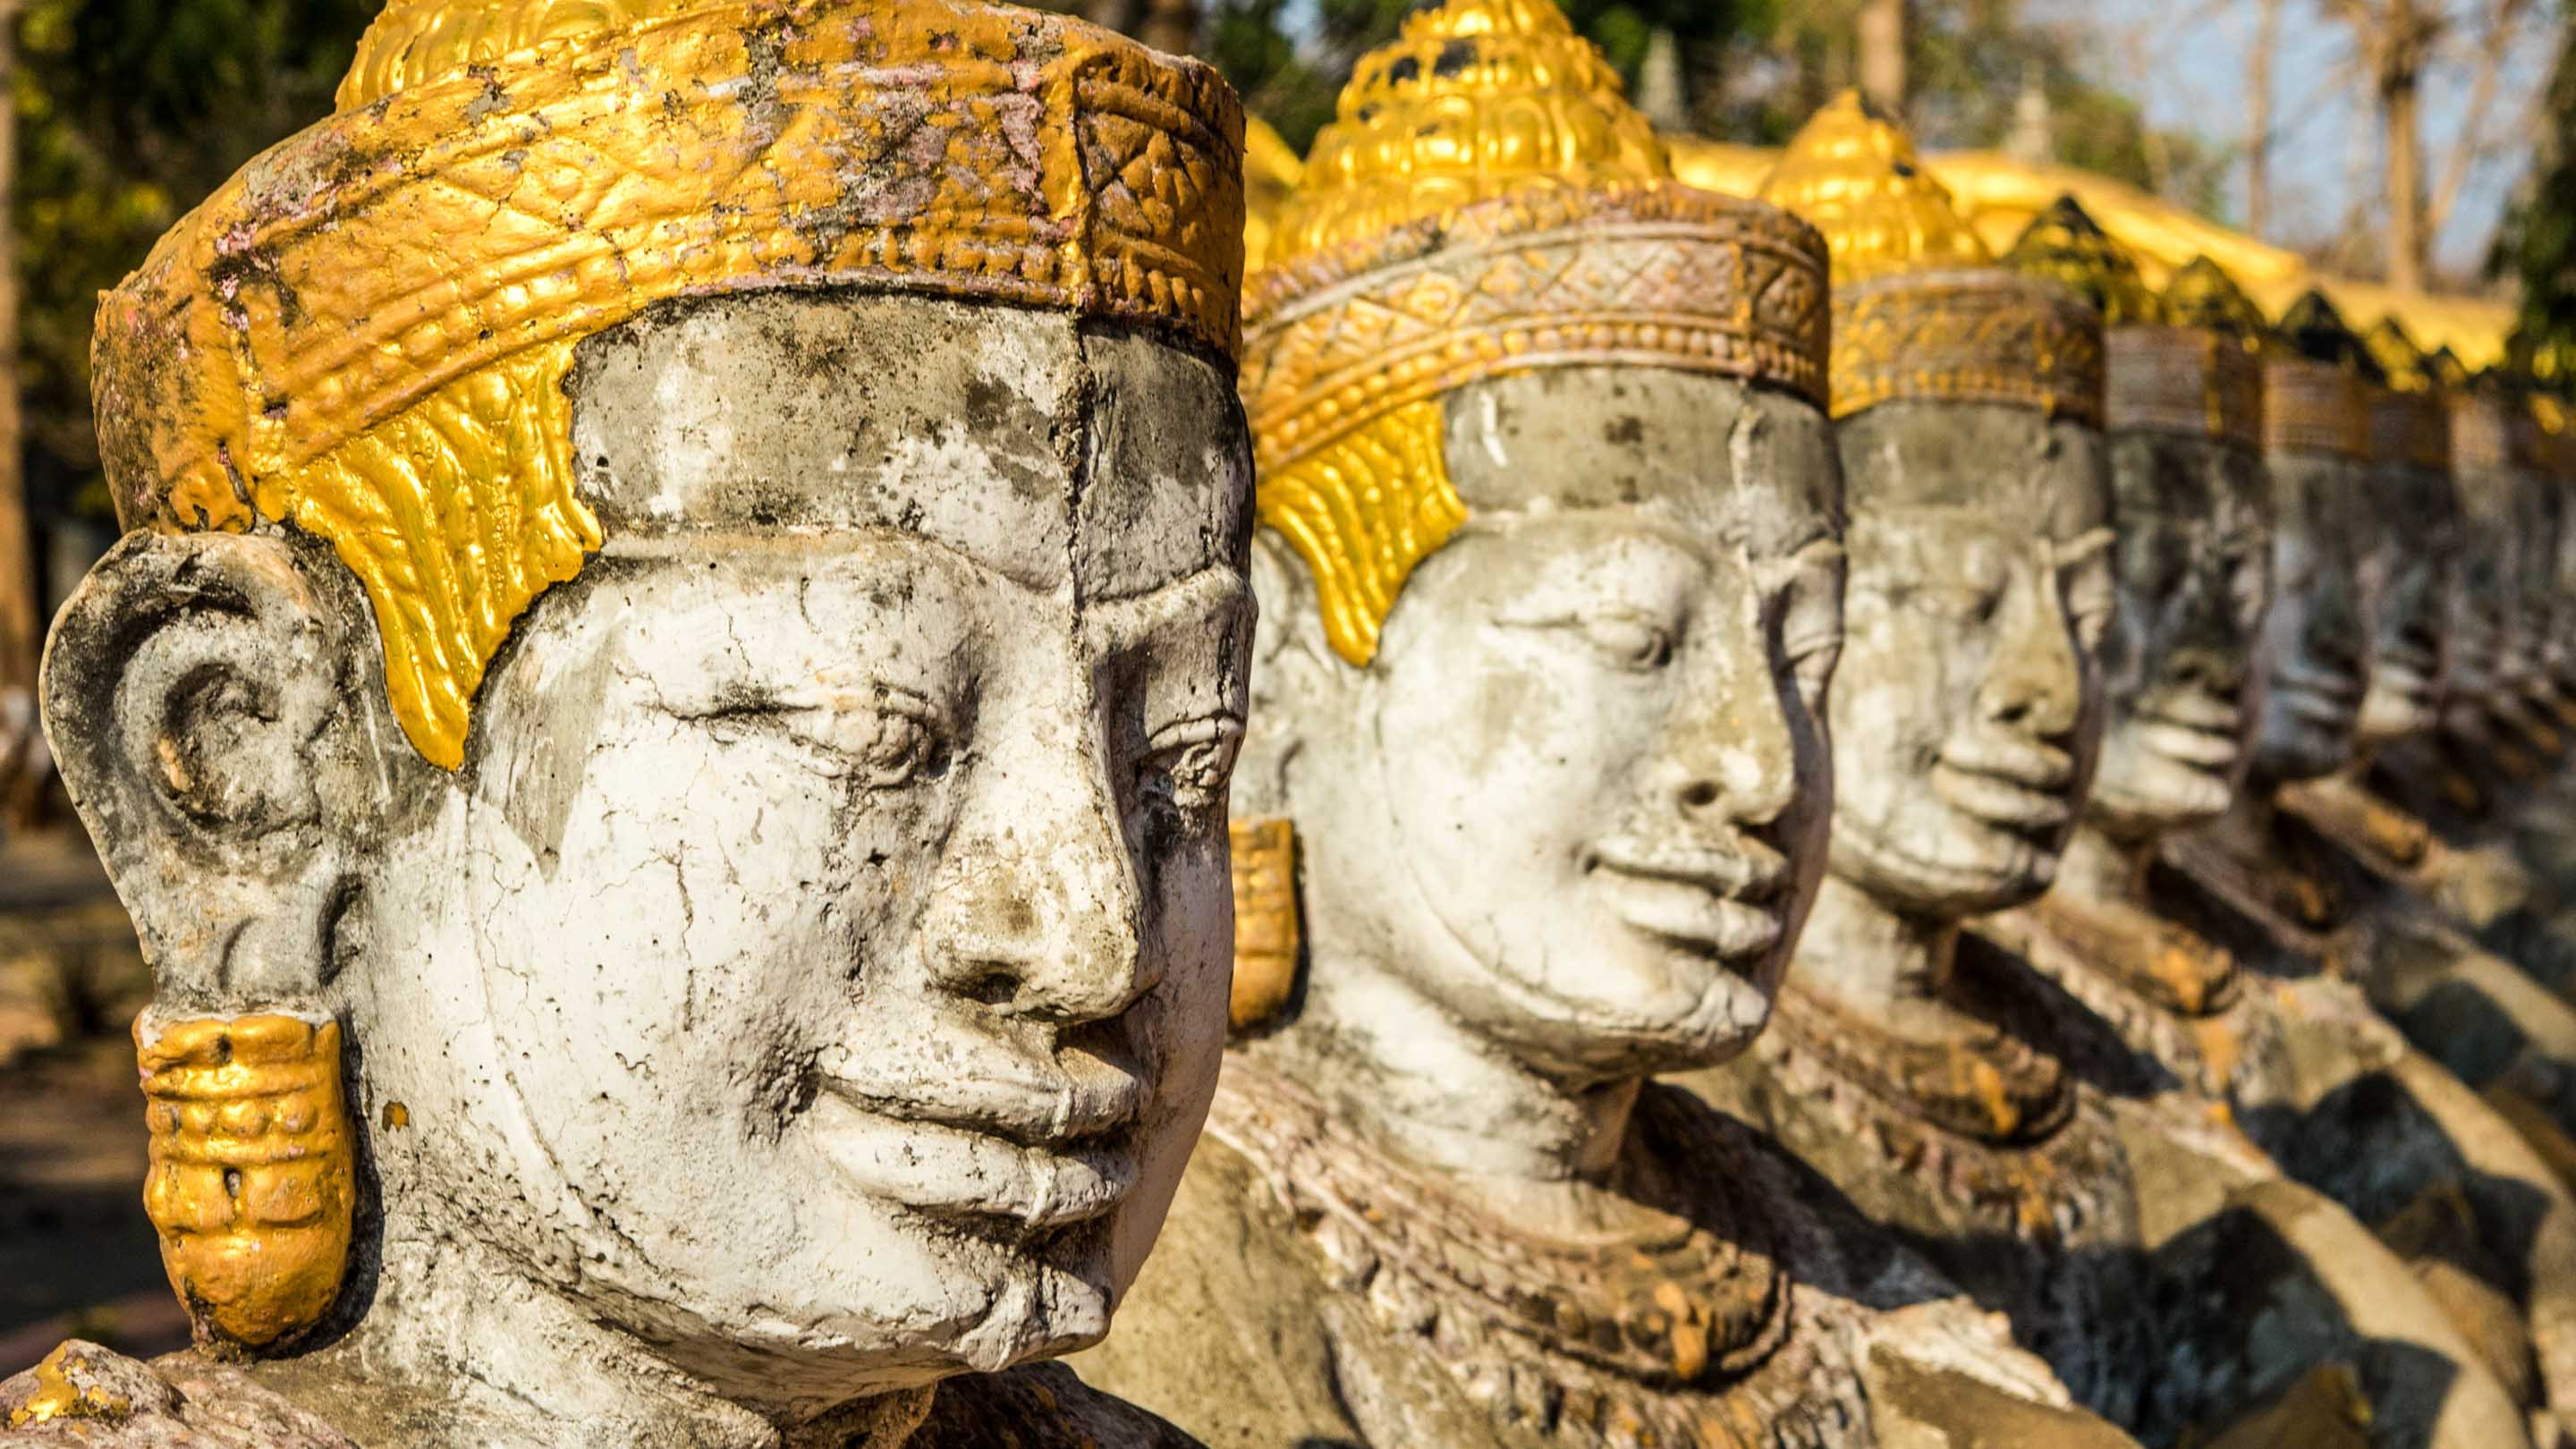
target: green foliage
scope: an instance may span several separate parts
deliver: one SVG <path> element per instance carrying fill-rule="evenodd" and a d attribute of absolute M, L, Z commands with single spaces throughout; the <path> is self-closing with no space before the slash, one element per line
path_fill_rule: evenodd
<path fill-rule="evenodd" d="M 2561 395 L 2576 399 L 2576 0 L 2563 5 L 2557 65 L 2547 95 L 2534 173 L 2505 223 L 2490 262 L 2490 270 L 2520 283 L 2520 312 L 2508 349 L 2516 365 Z"/>
<path fill-rule="evenodd" d="M 89 405 L 88 342 L 98 292 L 119 282 L 178 216 L 259 150 L 329 112 L 332 92 L 381 0 L 29 0 L 18 21 L 19 66 L 14 98 L 20 140 L 14 203 L 18 228 L 22 339 L 21 382 L 28 429 L 25 452 L 31 505 L 40 518 L 69 510 L 104 514 Z"/>

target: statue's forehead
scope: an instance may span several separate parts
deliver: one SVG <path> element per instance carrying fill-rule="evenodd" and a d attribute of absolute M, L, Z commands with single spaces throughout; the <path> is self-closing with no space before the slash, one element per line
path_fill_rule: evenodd
<path fill-rule="evenodd" d="M 1066 314 L 904 295 L 839 292 L 749 294 L 679 306 L 585 341 L 573 375 L 574 439 L 584 489 L 615 553 L 620 541 L 702 530 L 893 528 L 920 535 L 1033 588 L 1055 589 L 1077 574 L 1084 594 L 1136 594 L 1231 557 L 1243 500 L 1241 419 L 1227 379 L 1204 358 L 1141 336 L 1090 330 Z"/>
<path fill-rule="evenodd" d="M 1839 520 L 1840 468 L 1822 412 L 1800 399 L 1720 376 L 1655 367 L 1616 364 L 1552 369 L 1480 380 L 1444 398 L 1444 461 L 1468 510 L 1524 511 L 1544 507 L 1597 508 L 1644 506 L 1722 542 L 1746 542 L 1759 554 L 1794 549 L 1817 536 L 1819 520 Z"/>
<path fill-rule="evenodd" d="M 1881 404 L 1842 420 L 1838 426 L 1854 515 L 1894 515 L 1920 510 L 2000 518 L 2028 533 L 2067 538 L 2107 524 L 2112 516 L 2108 450 L 2100 433 L 2078 422 L 2049 416 L 2036 409 L 2000 404 L 1901 401 Z"/>

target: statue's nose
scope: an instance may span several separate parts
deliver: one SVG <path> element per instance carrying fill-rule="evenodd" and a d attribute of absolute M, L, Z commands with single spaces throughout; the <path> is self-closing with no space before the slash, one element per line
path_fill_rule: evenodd
<path fill-rule="evenodd" d="M 928 902 L 921 943 L 931 984 L 953 996 L 1012 1014 L 1072 1022 L 1104 1020 L 1125 1012 L 1155 985 L 1154 967 L 1143 947 L 1140 885 L 1111 789 L 1096 729 L 1066 731 L 1082 737 L 1078 749 L 1066 741 L 989 752 L 969 770 L 957 828 L 948 842 Z"/>
<path fill-rule="evenodd" d="M 2034 580 L 2026 580 L 2014 589 L 1991 666 L 1977 694 L 1977 708 L 1985 720 L 2019 733 L 2055 742 L 2074 732 L 2082 713 L 2084 680 L 2072 623 L 2053 591 Z"/>

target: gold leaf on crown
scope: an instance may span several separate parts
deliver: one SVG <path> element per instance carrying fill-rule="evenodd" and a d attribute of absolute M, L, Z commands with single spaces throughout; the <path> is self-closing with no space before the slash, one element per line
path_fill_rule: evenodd
<path fill-rule="evenodd" d="M 1604 363 L 1668 368 L 1745 379 L 1823 402 L 1827 321 L 1825 252 L 1813 230 L 1773 208 L 1678 186 L 1653 132 L 1623 98 L 1615 75 L 1547 0 L 1456 0 L 1410 18 L 1400 39 L 1363 59 L 1271 232 L 1269 264 L 1246 285 L 1243 390 L 1255 437 L 1259 519 L 1288 538 L 1312 571 L 1329 643 L 1353 665 L 1374 658 L 1380 626 L 1407 578 L 1468 516 L 1444 468 L 1439 399 L 1480 379 L 1543 368 Z"/>
<path fill-rule="evenodd" d="M 2115 326 L 2107 335 L 2106 423 L 2113 431 L 2143 431 L 2216 439 L 2251 451 L 2262 448 L 2266 391 L 2259 357 L 2268 332 L 2259 308 L 2214 261 L 2203 256 L 2177 271 L 2154 308 L 2162 324 Z"/>
<path fill-rule="evenodd" d="M 2382 319 L 2360 339 L 2389 385 L 2372 389 L 2367 403 L 2373 457 L 2428 470 L 2447 471 L 2450 465 L 2449 413 L 2434 389 L 2426 358 L 2394 315 Z"/>
<path fill-rule="evenodd" d="M 2010 271 L 2056 281 L 2092 305 L 2109 328 L 2157 324 L 2165 321 L 2161 300 L 2145 281 L 2134 256 L 2099 226 L 2072 196 L 2062 196 L 2030 223 L 2000 263 Z"/>
<path fill-rule="evenodd" d="M 1398 38 L 1362 57 L 1338 100 L 1336 119 L 1318 136 L 1304 167 L 1303 183 L 1277 219 L 1269 260 L 1282 262 L 1493 197 L 1654 181 L 1671 177 L 1668 157 L 1649 123 L 1625 101 L 1621 81 L 1596 48 L 1579 36 L 1550 0 L 1454 0 L 1407 17 Z"/>
<path fill-rule="evenodd" d="M 400 723 L 425 758 L 456 766 L 481 673 L 513 619 L 600 544 L 597 521 L 570 491 L 568 418 L 530 394 L 558 390 L 573 342 L 670 298 L 768 286 L 858 285 L 1069 311 L 1140 324 L 1222 353 L 1237 346 L 1243 234 L 1240 107 L 1216 73 L 1067 18 L 968 0 L 413 0 L 391 6 L 367 35 L 336 114 L 257 158 L 180 223 L 100 306 L 93 373 L 103 458 L 126 526 L 180 532 L 287 519 L 329 540 L 368 586 Z M 395 434 L 422 407 L 441 446 L 416 459 Z M 458 436 L 441 419 L 481 423 Z"/>
<path fill-rule="evenodd" d="M 2294 301 L 2274 329 L 2275 351 L 2265 364 L 2267 400 L 2265 418 L 2266 447 L 2275 451 L 2320 453 L 2360 460 L 2371 458 L 2370 384 L 2364 373 L 2369 354 L 2322 292 L 2312 290 Z"/>
<path fill-rule="evenodd" d="M 2019 405 L 2100 425 L 2103 413 L 2103 326 L 2097 314 L 2059 286 L 2000 271 L 1936 182 L 1924 174 L 1902 128 L 1849 92 L 1820 110 L 1787 145 L 1761 196 L 1811 220 L 1822 230 L 1833 260 L 1831 410 L 1838 419 L 1892 400 Z"/>

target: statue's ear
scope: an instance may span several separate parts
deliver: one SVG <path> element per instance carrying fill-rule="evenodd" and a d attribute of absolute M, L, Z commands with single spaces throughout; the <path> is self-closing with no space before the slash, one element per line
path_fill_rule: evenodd
<path fill-rule="evenodd" d="M 106 555 L 65 605 L 49 640 L 40 689 L 46 730 L 63 779 L 137 928 L 165 1005 L 220 1009 L 292 1000 L 316 991 L 331 974 L 332 942 L 355 856 L 381 816 L 389 764 L 373 730 L 364 728 L 368 613 L 351 580 L 307 565 L 295 545 L 274 536 L 131 534 Z"/>

